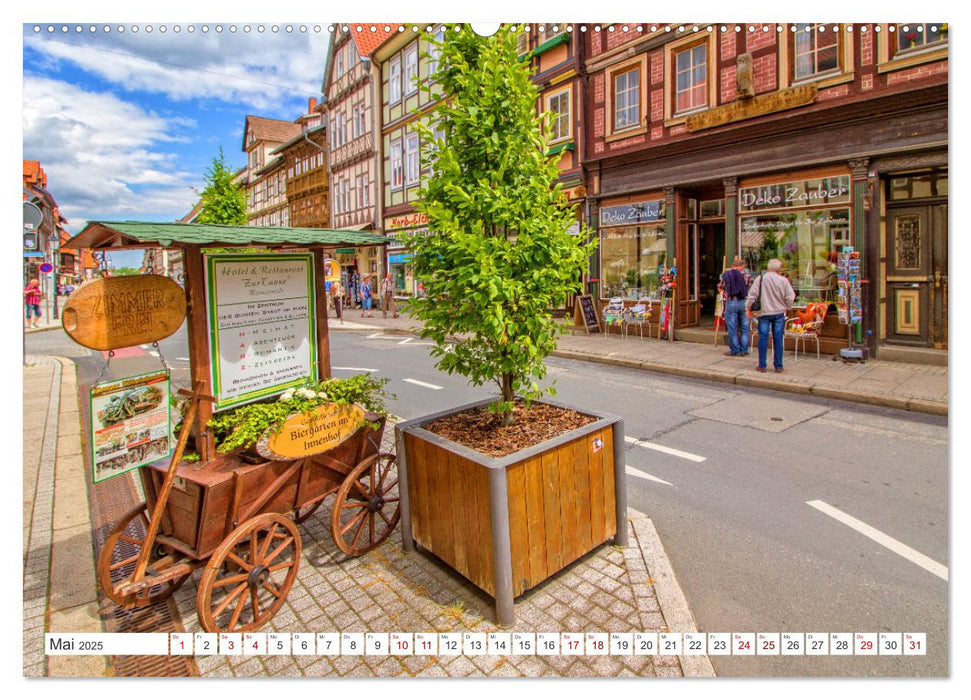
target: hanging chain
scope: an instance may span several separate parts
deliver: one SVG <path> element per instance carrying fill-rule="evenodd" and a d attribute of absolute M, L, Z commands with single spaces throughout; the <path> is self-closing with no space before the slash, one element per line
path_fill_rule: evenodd
<path fill-rule="evenodd" d="M 148 249 L 147 254 L 147 261 L 145 269 L 145 274 L 154 274 L 154 249 Z"/>
<path fill-rule="evenodd" d="M 111 362 L 111 360 L 114 356 L 114 351 L 110 350 L 108 353 L 108 357 L 106 362 L 102 369 L 102 370 L 98 377 L 92 386 L 96 386 L 101 383 L 101 381 L 109 367 Z"/>
<path fill-rule="evenodd" d="M 167 362 L 162 354 L 158 341 L 153 341 L 152 346 L 157 353 L 159 359 L 163 366 L 168 373 L 169 367 Z"/>

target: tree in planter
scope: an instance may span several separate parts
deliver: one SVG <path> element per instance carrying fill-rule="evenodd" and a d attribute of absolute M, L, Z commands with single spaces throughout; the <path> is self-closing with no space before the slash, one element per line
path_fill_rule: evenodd
<path fill-rule="evenodd" d="M 501 414 L 503 426 L 512 424 L 514 400 L 518 395 L 528 401 L 543 394 L 537 382 L 545 376 L 544 358 L 555 348 L 559 327 L 550 314 L 556 299 L 574 291 L 596 243 L 585 243 L 586 233 L 574 237 L 566 231 L 576 219 L 559 186 L 554 186 L 558 173 L 554 157 L 546 156 L 551 113 L 539 118 L 534 111 L 539 96 L 525 64 L 518 63 L 515 37 L 505 30 L 489 38 L 480 37 L 466 27 L 449 27 L 442 42 L 435 89 L 446 97 L 431 116 L 441 137 L 425 125 L 417 126 L 423 139 L 435 149 L 425 161 L 432 174 L 421 190 L 417 208 L 429 216 L 429 233 L 408 236 L 404 242 L 412 252 L 415 276 L 422 281 L 427 295 L 411 302 L 412 313 L 425 324 L 422 336 L 434 340 L 438 369 L 467 376 L 474 386 L 495 380 L 502 397 L 489 408 Z M 454 346 L 447 344 L 449 337 L 461 338 Z"/>
<path fill-rule="evenodd" d="M 247 224 L 245 195 L 244 191 L 234 180 L 234 174 L 225 162 L 223 151 L 220 146 L 218 156 L 214 157 L 211 165 L 205 176 L 206 185 L 200 194 L 202 207 L 196 222 L 204 224 L 216 224 L 243 225 Z"/>

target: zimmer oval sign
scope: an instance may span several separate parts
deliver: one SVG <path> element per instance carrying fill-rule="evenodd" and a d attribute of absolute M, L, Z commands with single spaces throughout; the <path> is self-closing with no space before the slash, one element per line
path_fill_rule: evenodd
<path fill-rule="evenodd" d="M 268 431 L 257 443 L 256 448 L 258 453 L 265 458 L 273 460 L 291 460 L 310 456 L 330 450 L 344 442 L 360 428 L 365 420 L 365 410 L 357 404 L 347 405 L 329 403 L 318 406 L 309 412 L 291 415 L 278 430 Z"/>
<path fill-rule="evenodd" d="M 186 316 L 186 299 L 184 290 L 170 278 L 158 275 L 134 275 L 98 279 L 86 283 L 69 298 L 62 313 L 63 328 L 73 340 L 83 346 L 97 350 L 111 350 L 153 342 L 168 337 L 177 331 Z"/>

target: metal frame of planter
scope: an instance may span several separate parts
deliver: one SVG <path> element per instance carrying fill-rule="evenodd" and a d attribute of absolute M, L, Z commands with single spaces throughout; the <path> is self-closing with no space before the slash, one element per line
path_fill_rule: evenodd
<path fill-rule="evenodd" d="M 526 585 L 520 580 L 519 591 L 515 591 L 511 527 L 527 527 L 525 522 L 511 523 L 509 495 L 509 472 L 521 465 L 538 465 L 542 457 L 597 434 L 610 430 L 611 440 L 614 522 L 615 532 L 611 533 L 616 545 L 626 546 L 628 542 L 626 507 L 626 474 L 624 454 L 624 421 L 618 416 L 579 409 L 551 401 L 542 401 L 549 405 L 577 411 L 596 418 L 594 422 L 560 436 L 500 458 L 491 457 L 425 430 L 423 426 L 441 417 L 492 403 L 493 399 L 486 399 L 400 423 L 395 427 L 401 504 L 402 544 L 405 552 L 414 551 L 416 542 L 412 528 L 412 518 L 415 511 L 414 495 L 421 492 L 410 478 L 425 465 L 408 464 L 415 457 L 406 450 L 406 436 L 411 436 L 487 471 L 491 550 L 492 595 L 495 601 L 497 622 L 504 627 L 515 623 L 514 597 L 540 583 L 536 579 Z M 419 540 L 418 544 L 448 563 L 466 578 L 473 579 L 469 572 L 458 567 L 432 545 Z M 547 578 L 603 543 L 606 539 L 588 548 L 581 542 L 578 546 L 586 550 L 568 561 L 561 561 L 544 577 Z M 488 593 L 489 582 L 480 570 L 473 583 Z M 448 515 L 441 515 L 449 508 L 439 507 L 435 517 L 448 519 Z M 452 491 L 462 492 L 453 481 Z M 479 503 L 479 514 L 485 511 Z M 442 481 L 440 470 L 436 478 Z M 488 574 L 489 565 L 482 568 Z M 452 528 L 458 527 L 453 519 Z"/>

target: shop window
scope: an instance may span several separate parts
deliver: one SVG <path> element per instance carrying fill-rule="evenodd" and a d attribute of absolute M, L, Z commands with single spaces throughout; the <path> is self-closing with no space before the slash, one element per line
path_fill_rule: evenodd
<path fill-rule="evenodd" d="M 401 61 L 400 56 L 396 56 L 388 62 L 388 98 L 389 104 L 393 104 L 399 102 L 402 96 L 401 87 Z"/>
<path fill-rule="evenodd" d="M 393 190 L 400 189 L 403 184 L 402 157 L 402 146 L 400 138 L 391 142 L 390 150 L 391 188 Z"/>
<path fill-rule="evenodd" d="M 603 229 L 601 233 L 601 276 L 604 296 L 631 299 L 658 298 L 659 268 L 665 264 L 666 250 L 666 234 L 664 221 L 645 226 L 628 226 Z"/>
<path fill-rule="evenodd" d="M 406 49 L 404 55 L 404 92 L 407 96 L 413 93 L 418 89 L 418 47 L 417 42 Z"/>
<path fill-rule="evenodd" d="M 708 98 L 707 43 L 700 43 L 678 51 L 674 54 L 675 68 L 675 113 L 680 114 L 704 108 L 708 106 Z"/>
<path fill-rule="evenodd" d="M 740 229 L 740 249 L 748 270 L 754 275 L 766 269 L 769 260 L 776 258 L 783 262 L 782 274 L 788 277 L 797 294 L 797 301 L 834 301 L 837 293 L 836 262 L 838 254 L 843 246 L 851 245 L 850 213 L 848 208 L 769 213 L 742 217 Z"/>
<path fill-rule="evenodd" d="M 559 92 L 546 96 L 546 111 L 554 113 L 550 125 L 550 134 L 551 142 L 555 142 L 568 139 L 572 136 L 571 121 L 571 113 L 570 88 Z"/>
<path fill-rule="evenodd" d="M 840 25 L 810 24 L 796 24 L 792 45 L 793 63 L 793 80 L 798 81 L 840 70 L 840 44 L 843 31 L 833 31 L 834 25 L 838 30 Z"/>
<path fill-rule="evenodd" d="M 638 68 L 613 76 L 613 124 L 614 132 L 638 126 L 640 122 L 640 72 Z"/>
<path fill-rule="evenodd" d="M 919 23 L 896 24 L 896 30 L 895 53 L 901 53 L 943 44 L 947 42 L 948 28 L 947 23 L 931 22 Z"/>

